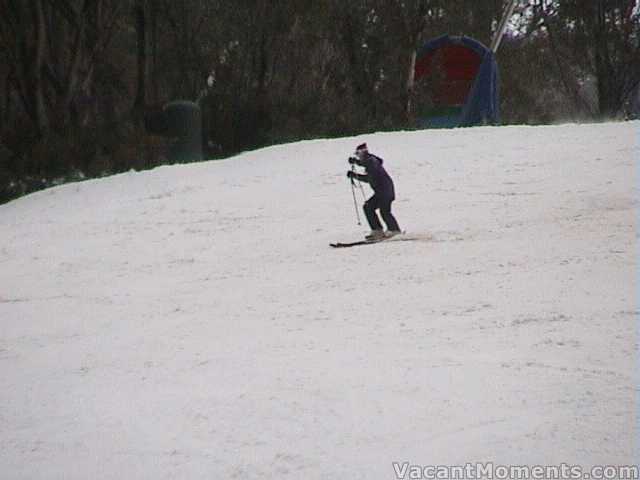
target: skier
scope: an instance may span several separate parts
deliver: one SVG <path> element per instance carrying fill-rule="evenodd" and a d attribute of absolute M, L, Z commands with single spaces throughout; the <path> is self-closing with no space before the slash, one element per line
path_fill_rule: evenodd
<path fill-rule="evenodd" d="M 365 174 L 356 173 L 353 169 L 346 174 L 351 179 L 355 179 L 369 183 L 375 194 L 365 202 L 363 208 L 371 230 L 370 234 L 365 236 L 365 240 L 379 240 L 399 234 L 401 231 L 396 220 L 391 212 L 391 205 L 395 198 L 394 184 L 391 178 L 384 168 L 382 159 L 370 153 L 365 142 L 356 148 L 355 157 L 350 157 L 348 161 L 351 165 L 355 164 L 365 168 Z M 378 216 L 376 210 L 380 210 L 382 218 L 388 229 L 386 235 Z"/>

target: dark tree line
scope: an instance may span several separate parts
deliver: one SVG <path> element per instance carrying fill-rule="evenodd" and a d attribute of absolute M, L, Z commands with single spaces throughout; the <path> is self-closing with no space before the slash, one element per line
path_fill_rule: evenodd
<path fill-rule="evenodd" d="M 375 130 L 413 127 L 408 107 L 415 51 L 427 40 L 444 33 L 471 36 L 489 46 L 505 5 L 502 0 L 235 0 L 0 0 L 0 202 L 56 182 L 153 166 L 163 161 L 163 139 L 145 134 L 144 115 L 174 99 L 199 99 L 203 113 L 205 150 L 210 158 L 264 145 L 310 137 L 347 135 Z M 520 0 L 499 53 L 503 123 L 542 123 L 555 121 L 621 118 L 637 111 L 640 70 L 640 17 L 636 0 Z M 213 86 L 205 90 L 207 77 L 214 78 Z"/>

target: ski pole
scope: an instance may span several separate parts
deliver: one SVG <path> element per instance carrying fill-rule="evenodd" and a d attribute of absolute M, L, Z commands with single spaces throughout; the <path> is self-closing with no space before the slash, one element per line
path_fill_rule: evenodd
<path fill-rule="evenodd" d="M 366 201 L 366 195 L 364 191 L 364 189 L 362 185 L 362 181 L 361 183 L 359 179 L 358 181 L 358 184 L 360 188 L 361 194 L 362 192 L 363 201 Z"/>
<path fill-rule="evenodd" d="M 358 225 L 361 225 L 360 217 L 359 213 L 358 208 L 355 191 L 355 183 L 352 177 L 351 180 L 351 185 L 352 193 L 356 215 Z"/>

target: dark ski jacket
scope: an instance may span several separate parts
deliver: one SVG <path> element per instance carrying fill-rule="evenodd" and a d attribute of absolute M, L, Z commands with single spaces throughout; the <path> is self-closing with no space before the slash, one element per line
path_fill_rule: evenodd
<path fill-rule="evenodd" d="M 356 174 L 355 177 L 359 180 L 369 183 L 371 187 L 379 198 L 390 201 L 395 200 L 395 194 L 393 181 L 382 165 L 384 160 L 372 154 L 368 154 L 363 160 L 355 159 L 355 163 L 365 168 L 365 174 Z"/>

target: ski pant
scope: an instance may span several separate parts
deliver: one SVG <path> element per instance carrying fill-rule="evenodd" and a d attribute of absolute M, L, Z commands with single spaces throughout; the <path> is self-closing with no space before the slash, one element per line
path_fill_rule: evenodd
<path fill-rule="evenodd" d="M 393 200 L 388 198 L 380 197 L 376 194 L 375 194 L 366 201 L 363 208 L 368 222 L 370 226 L 371 230 L 382 230 L 382 226 L 376 212 L 379 209 L 383 220 L 386 225 L 388 230 L 399 231 L 400 229 L 396 220 L 391 211 L 391 204 Z"/>

